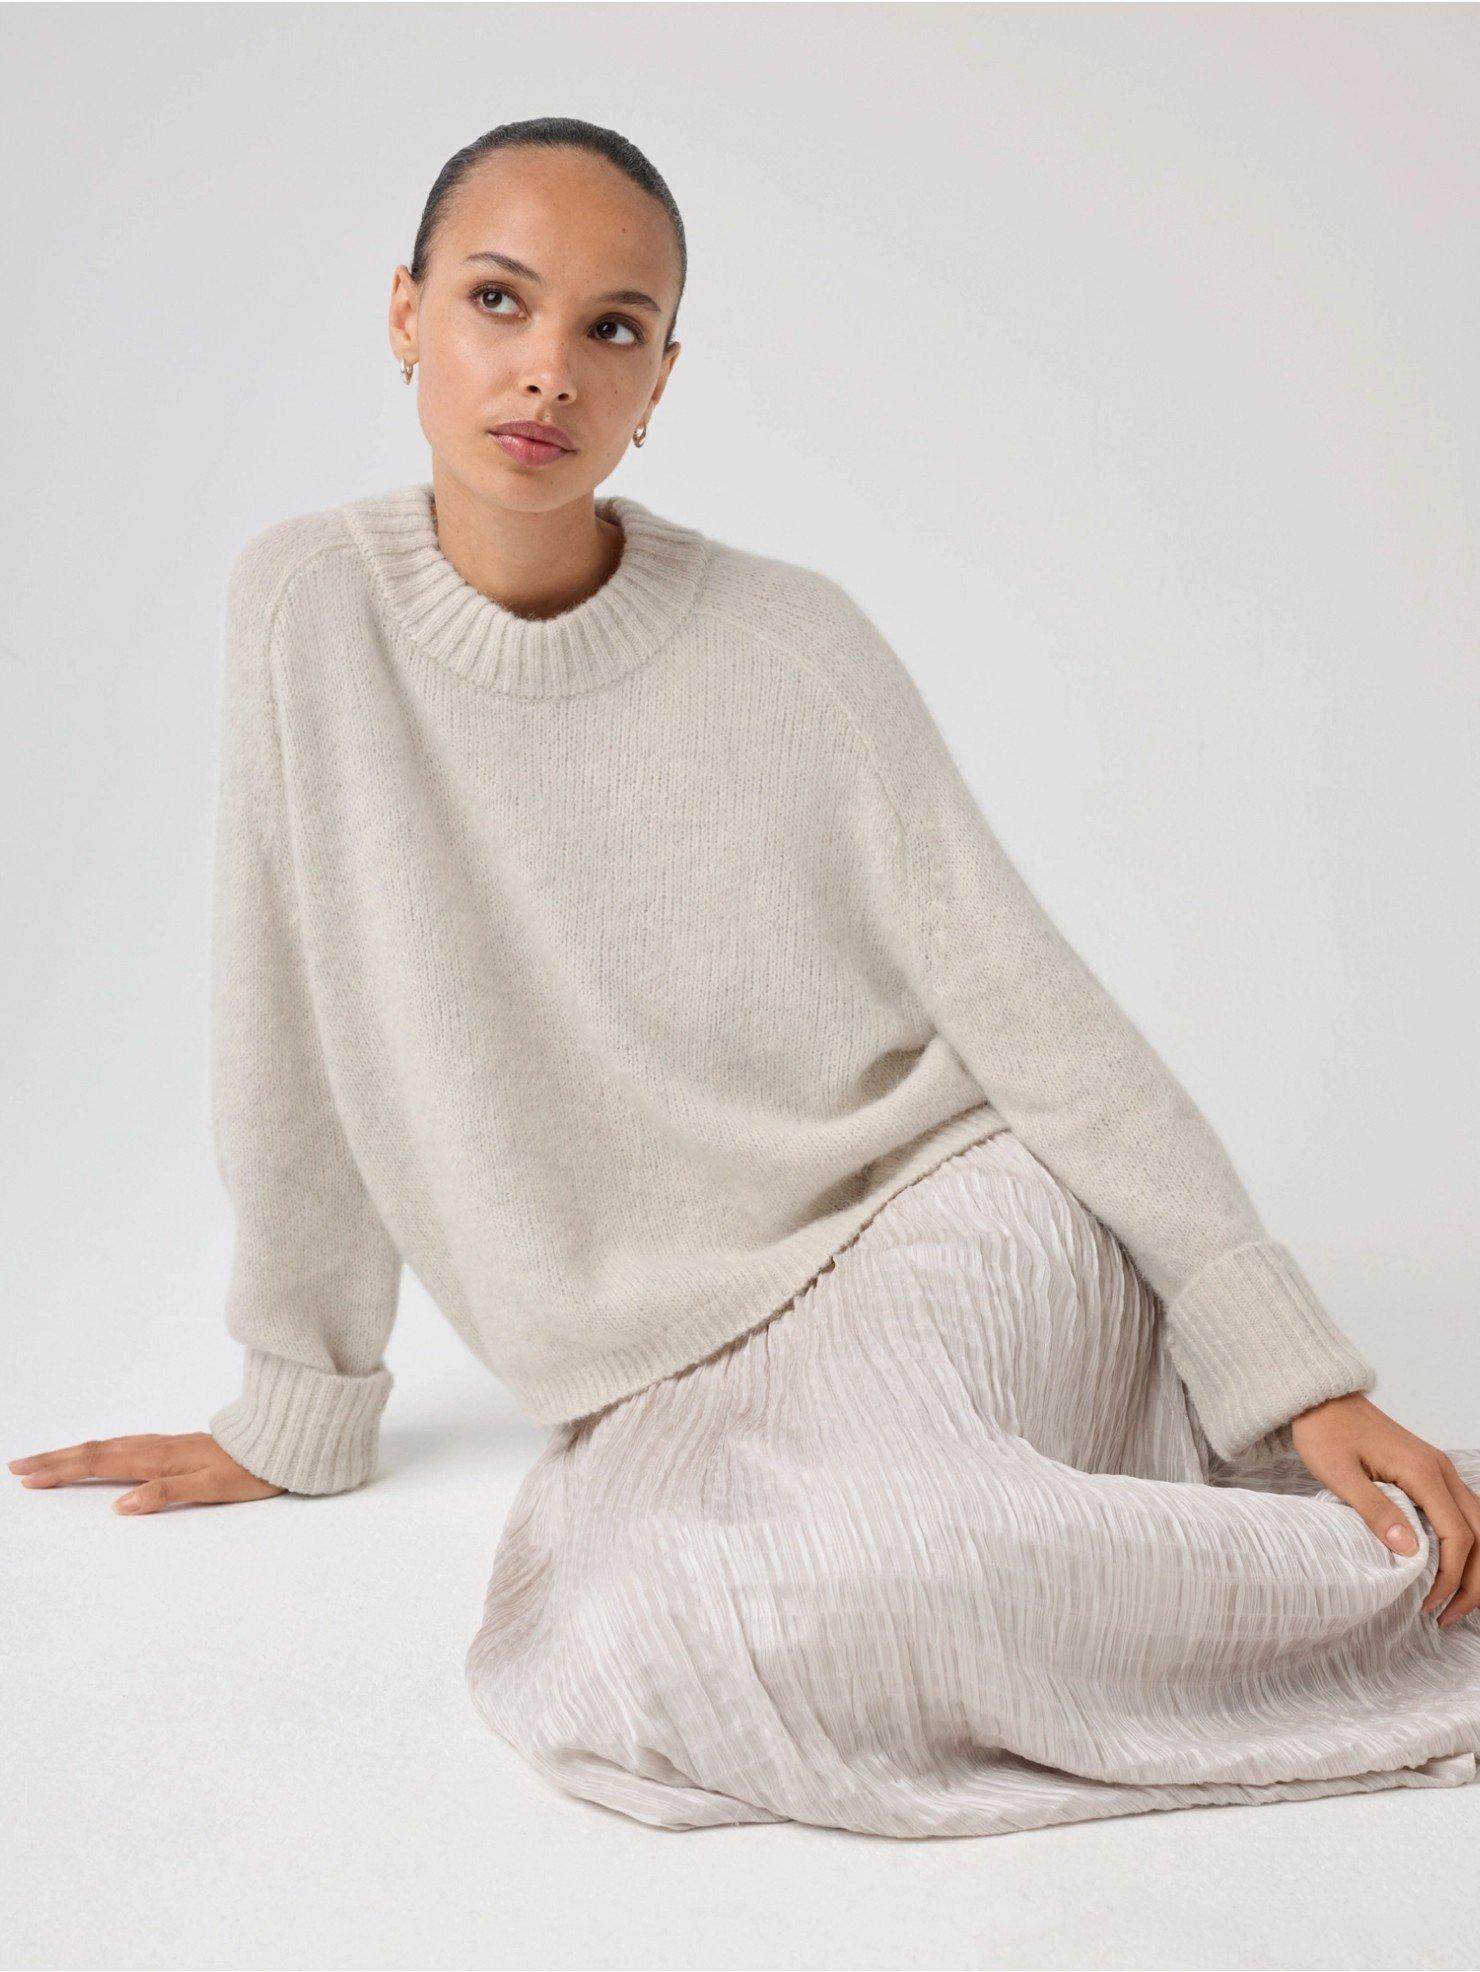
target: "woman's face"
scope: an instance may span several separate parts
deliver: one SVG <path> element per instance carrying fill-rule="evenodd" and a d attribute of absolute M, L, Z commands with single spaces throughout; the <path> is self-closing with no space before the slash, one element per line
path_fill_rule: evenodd
<path fill-rule="evenodd" d="M 476 497 L 528 511 L 544 511 L 590 495 L 610 474 L 661 397 L 680 345 L 663 352 L 662 338 L 679 299 L 678 245 L 663 208 L 605 160 L 584 152 L 515 148 L 487 155 L 449 198 L 438 222 L 420 291 L 403 265 L 396 270 L 390 313 L 391 350 L 417 363 L 419 421 L 440 467 Z M 563 428 L 573 447 L 545 465 L 520 460 L 490 433 L 511 420 L 552 423 Z"/>

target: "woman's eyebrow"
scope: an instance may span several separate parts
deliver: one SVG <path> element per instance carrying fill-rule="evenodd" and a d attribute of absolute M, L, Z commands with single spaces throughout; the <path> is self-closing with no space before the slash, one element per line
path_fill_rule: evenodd
<path fill-rule="evenodd" d="M 542 284 L 542 277 L 533 269 L 515 258 L 490 250 L 484 250 L 466 255 L 465 262 L 488 262 L 537 284 Z M 601 302 L 613 302 L 650 309 L 654 314 L 661 314 L 660 305 L 649 295 L 640 290 L 625 289 L 612 291 L 595 298 Z"/>

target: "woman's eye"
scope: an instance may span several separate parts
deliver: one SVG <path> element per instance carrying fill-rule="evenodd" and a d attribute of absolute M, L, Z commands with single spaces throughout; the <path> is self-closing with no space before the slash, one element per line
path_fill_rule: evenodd
<path fill-rule="evenodd" d="M 630 340 L 621 342 L 611 335 L 598 334 L 598 340 L 620 346 L 636 346 L 644 340 L 642 333 L 631 323 L 622 318 L 605 318 L 595 326 L 597 331 L 612 329 L 623 332 Z M 518 299 L 508 290 L 496 285 L 486 284 L 473 291 L 473 298 L 482 313 L 495 314 L 508 312 L 484 304 L 487 296 L 500 297 L 512 303 L 517 313 Z"/>

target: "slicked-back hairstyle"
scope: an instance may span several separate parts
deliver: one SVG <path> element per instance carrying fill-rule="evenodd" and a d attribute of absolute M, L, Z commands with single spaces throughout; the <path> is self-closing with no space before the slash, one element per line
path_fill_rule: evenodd
<path fill-rule="evenodd" d="M 498 125 L 456 152 L 442 167 L 426 200 L 408 268 L 416 283 L 424 281 L 437 224 L 449 198 L 472 169 L 489 152 L 513 147 L 578 148 L 606 159 L 661 205 L 672 225 L 678 245 L 680 265 L 679 301 L 687 282 L 686 238 L 682 218 L 665 180 L 636 146 L 616 131 L 577 118 L 543 117 Z M 663 344 L 665 350 L 673 345 L 678 311 L 677 301 Z"/>

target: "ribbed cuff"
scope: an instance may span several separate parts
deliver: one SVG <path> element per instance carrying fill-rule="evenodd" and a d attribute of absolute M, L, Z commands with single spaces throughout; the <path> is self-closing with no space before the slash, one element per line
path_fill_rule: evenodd
<path fill-rule="evenodd" d="M 380 1418 L 394 1380 L 385 1366 L 362 1376 L 337 1375 L 250 1348 L 245 1353 L 243 1394 L 212 1416 L 207 1429 L 235 1461 L 257 1476 L 294 1494 L 326 1494 L 354 1488 L 372 1475 L 377 1463 Z"/>
<path fill-rule="evenodd" d="M 1374 1388 L 1377 1374 L 1326 1314 L 1288 1248 L 1274 1241 L 1256 1241 L 1230 1250 L 1205 1266 L 1166 1307 L 1169 1350 L 1211 1446 L 1225 1460 L 1239 1456 L 1300 1412 L 1332 1397 Z"/>

